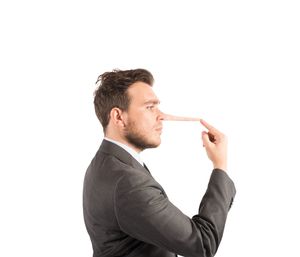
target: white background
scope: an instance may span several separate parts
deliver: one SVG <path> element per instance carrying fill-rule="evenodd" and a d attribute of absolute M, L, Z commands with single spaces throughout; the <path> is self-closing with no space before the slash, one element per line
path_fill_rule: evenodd
<path fill-rule="evenodd" d="M 156 81 L 154 89 L 161 101 L 161 110 L 178 115 L 202 117 L 229 136 L 229 173 L 236 185 L 237 193 L 234 205 L 229 214 L 224 235 L 217 256 L 243 257 L 264 256 L 299 256 L 299 181 L 299 97 L 298 88 L 300 84 L 300 9 L 298 1 L 268 1 L 264 0 L 240 1 L 59 1 L 30 1 L 0 1 L 0 73 L 1 151 L 0 204 L 0 255 L 4 257 L 17 256 L 92 256 L 92 248 L 83 222 L 82 207 L 82 186 L 84 174 L 102 139 L 102 130 L 93 110 L 93 93 L 98 75 L 113 68 L 128 69 L 141 67 L 152 71 Z M 207 158 L 201 142 L 201 125 L 197 123 L 169 122 L 165 124 L 161 147 L 145 151 L 142 155 L 155 178 L 163 185 L 171 201 L 190 217 L 195 214 L 206 187 L 212 166 Z"/>

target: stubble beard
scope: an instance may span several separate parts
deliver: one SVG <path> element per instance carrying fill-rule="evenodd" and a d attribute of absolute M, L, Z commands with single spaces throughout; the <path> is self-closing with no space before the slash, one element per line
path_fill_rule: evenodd
<path fill-rule="evenodd" d="M 128 142 L 135 147 L 142 151 L 148 148 L 154 148 L 158 147 L 159 144 L 151 142 L 150 143 L 148 139 L 146 134 L 145 136 L 137 127 L 135 122 L 133 121 L 129 121 L 126 127 L 125 133 L 125 137 Z"/>

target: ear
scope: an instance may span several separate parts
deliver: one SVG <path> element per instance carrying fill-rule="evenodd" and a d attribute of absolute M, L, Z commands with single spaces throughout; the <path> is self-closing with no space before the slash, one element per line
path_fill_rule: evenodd
<path fill-rule="evenodd" d="M 110 115 L 110 119 L 113 123 L 114 124 L 117 126 L 125 127 L 123 126 L 125 126 L 124 117 L 124 112 L 119 108 L 115 107 L 111 109 Z"/>

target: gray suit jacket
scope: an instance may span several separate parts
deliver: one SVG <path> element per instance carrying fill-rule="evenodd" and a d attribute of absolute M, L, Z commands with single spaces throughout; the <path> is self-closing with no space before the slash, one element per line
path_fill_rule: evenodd
<path fill-rule="evenodd" d="M 104 140 L 88 168 L 85 176 L 83 194 L 83 208 L 86 227 L 91 239 L 94 253 L 93 257 L 109 257 L 113 256 L 132 257 L 173 257 L 177 254 L 188 257 L 213 256 L 216 252 L 222 237 L 227 215 L 233 201 L 235 190 L 234 184 L 225 172 L 216 170 L 212 172 L 206 193 L 201 201 L 198 214 L 191 219 L 184 214 L 175 206 L 171 203 L 162 187 L 141 164 L 137 161 L 126 151 L 117 145 L 108 141 Z"/>

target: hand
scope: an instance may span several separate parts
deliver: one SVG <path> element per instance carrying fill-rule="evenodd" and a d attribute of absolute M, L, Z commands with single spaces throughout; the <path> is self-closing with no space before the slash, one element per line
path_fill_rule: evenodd
<path fill-rule="evenodd" d="M 222 133 L 202 119 L 200 121 L 203 126 L 208 129 L 208 132 L 204 131 L 202 133 L 203 146 L 205 147 L 207 154 L 209 158 L 213 163 L 215 169 L 217 168 L 226 171 L 227 169 L 227 137 Z"/>

